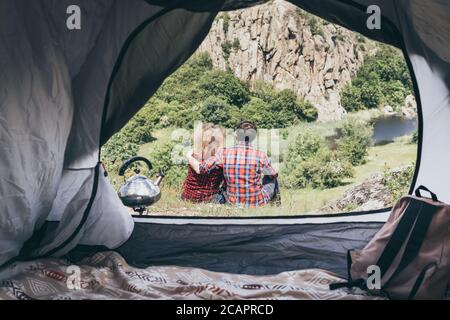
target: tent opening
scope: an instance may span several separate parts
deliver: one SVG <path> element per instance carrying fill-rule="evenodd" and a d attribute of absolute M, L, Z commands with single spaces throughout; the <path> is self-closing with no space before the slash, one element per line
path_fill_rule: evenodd
<path fill-rule="evenodd" d="M 110 180 L 118 192 L 125 179 L 117 174 L 122 163 L 133 156 L 141 156 L 151 160 L 152 168 L 134 163 L 125 174 L 126 180 L 136 174 L 133 170 L 139 168 L 140 173 L 153 178 L 161 171 L 165 176 L 161 188 L 161 199 L 146 210 L 144 216 L 249 217 L 270 217 L 379 211 L 388 208 L 409 190 L 416 167 L 418 135 L 417 125 L 418 115 L 413 86 L 407 64 L 400 50 L 368 39 L 362 35 L 326 21 L 289 3 L 276 1 L 251 8 L 219 13 L 207 37 L 192 57 L 166 80 L 157 92 L 120 132 L 115 135 L 102 147 L 102 159 L 108 171 Z M 232 205 L 217 203 L 216 194 L 230 203 L 230 188 L 240 188 L 239 197 L 255 198 L 251 182 L 264 176 L 264 169 L 268 166 L 278 174 L 272 201 L 255 201 L 256 205 Z M 224 156 L 221 149 L 234 150 L 239 139 L 235 128 L 243 121 L 251 121 L 256 127 L 256 134 L 252 138 L 250 155 L 245 152 L 244 163 L 235 160 L 242 154 L 231 152 Z M 207 176 L 208 182 L 204 190 L 191 177 L 196 175 L 186 157 L 190 153 L 205 163 L 211 162 Z M 209 160 L 218 154 L 228 161 L 233 157 L 233 164 L 218 165 Z M 263 162 L 266 155 L 270 164 Z"/>

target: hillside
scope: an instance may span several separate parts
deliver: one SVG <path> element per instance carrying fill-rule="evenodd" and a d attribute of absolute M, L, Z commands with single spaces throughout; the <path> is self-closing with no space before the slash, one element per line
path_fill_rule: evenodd
<path fill-rule="evenodd" d="M 271 84 L 278 89 L 291 89 L 302 99 L 309 101 L 318 109 L 319 120 L 341 119 L 345 112 L 340 103 L 340 91 L 345 84 L 349 83 L 363 63 L 366 56 L 376 53 L 377 45 L 363 37 L 311 15 L 283 0 L 275 0 L 263 5 L 247 9 L 219 14 L 215 21 L 209 34 L 199 49 L 200 52 L 209 52 L 212 58 L 214 67 L 223 70 L 230 70 L 240 79 L 253 81 L 260 80 Z"/>

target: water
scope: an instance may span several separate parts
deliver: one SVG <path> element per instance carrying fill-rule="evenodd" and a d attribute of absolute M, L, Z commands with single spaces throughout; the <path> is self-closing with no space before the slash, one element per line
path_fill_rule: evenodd
<path fill-rule="evenodd" d="M 374 132 L 372 137 L 374 141 L 375 145 L 379 145 L 391 142 L 396 138 L 411 134 L 417 129 L 417 119 L 407 119 L 403 117 L 396 115 L 391 116 L 384 116 L 373 120 Z"/>
<path fill-rule="evenodd" d="M 375 145 L 381 145 L 389 143 L 398 138 L 403 136 L 412 134 L 417 128 L 417 119 L 409 119 L 396 115 L 392 115 L 390 116 L 384 116 L 372 119 L 372 123 L 374 128 L 374 132 L 372 138 Z M 327 137 L 327 141 L 331 149 L 335 150 L 337 147 L 336 141 L 340 136 L 339 132 L 332 136 Z"/>

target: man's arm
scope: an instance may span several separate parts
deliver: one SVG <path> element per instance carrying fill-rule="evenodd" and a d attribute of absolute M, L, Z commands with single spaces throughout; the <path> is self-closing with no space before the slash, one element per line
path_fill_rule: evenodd
<path fill-rule="evenodd" d="M 266 176 L 272 176 L 276 178 L 278 175 L 277 171 L 272 167 L 270 159 L 266 156 L 264 156 L 262 160 L 261 167 L 262 165 L 262 173 Z"/>

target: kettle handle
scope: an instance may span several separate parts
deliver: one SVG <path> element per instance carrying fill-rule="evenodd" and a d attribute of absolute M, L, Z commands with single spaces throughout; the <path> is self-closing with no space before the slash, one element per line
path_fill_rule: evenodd
<path fill-rule="evenodd" d="M 132 163 L 136 162 L 141 161 L 147 164 L 147 165 L 150 171 L 151 170 L 153 169 L 152 163 L 146 158 L 141 156 L 137 156 L 131 158 L 122 164 L 122 165 L 119 170 L 119 176 L 124 176 L 124 175 L 126 171 Z"/>

